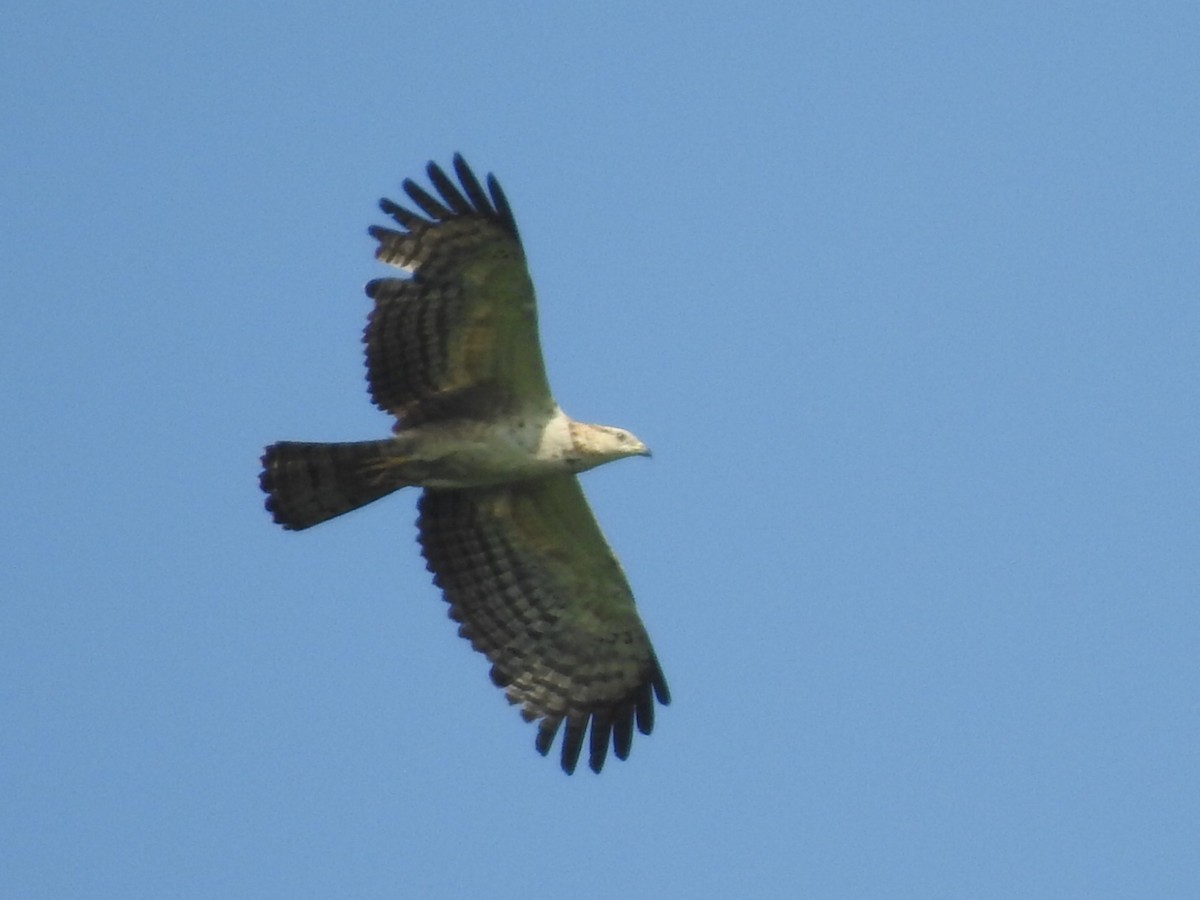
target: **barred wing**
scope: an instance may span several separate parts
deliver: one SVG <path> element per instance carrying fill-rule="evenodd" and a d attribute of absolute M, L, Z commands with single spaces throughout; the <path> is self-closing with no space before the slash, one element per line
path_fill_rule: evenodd
<path fill-rule="evenodd" d="M 647 735 L 653 727 L 655 695 L 662 704 L 670 702 L 668 689 L 623 573 L 597 525 L 575 476 L 564 475 L 493 488 L 468 490 L 426 490 L 420 502 L 420 539 L 428 566 L 450 605 L 450 616 L 461 623 L 460 633 L 492 661 L 492 677 L 529 721 L 541 719 L 535 747 L 546 755 L 562 723 L 566 723 L 561 752 L 562 768 L 574 771 L 590 721 L 589 766 L 599 773 L 610 745 L 621 760 L 629 754 L 634 726 Z"/>
<path fill-rule="evenodd" d="M 367 283 L 366 292 L 375 302 L 364 336 L 370 393 L 375 404 L 408 424 L 445 417 L 483 418 L 526 409 L 547 410 L 553 407 L 539 343 L 535 297 L 512 211 L 495 177 L 489 174 L 486 190 L 460 155 L 454 156 L 454 169 L 462 188 L 432 161 L 426 171 L 440 197 L 435 197 L 410 180 L 403 182 L 404 191 L 424 216 L 384 198 L 380 204 L 402 230 L 374 226 L 368 231 L 379 242 L 376 258 L 412 273 L 410 278 L 382 278 Z"/>

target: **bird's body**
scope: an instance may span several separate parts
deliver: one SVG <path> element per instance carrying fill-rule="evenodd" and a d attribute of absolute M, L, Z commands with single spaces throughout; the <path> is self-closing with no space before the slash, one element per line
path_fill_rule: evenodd
<path fill-rule="evenodd" d="M 621 759 L 628 755 L 634 724 L 648 734 L 653 724 L 653 697 L 669 702 L 666 684 L 634 605 L 626 579 L 589 511 L 575 474 L 616 459 L 649 453 L 641 441 L 623 429 L 573 421 L 553 401 L 542 363 L 533 290 L 510 208 L 495 179 L 489 176 L 487 193 L 462 159 L 454 158 L 461 191 L 435 163 L 427 168 L 441 200 L 406 180 L 405 190 L 427 219 L 386 200 L 380 204 L 405 230 L 372 227 L 379 259 L 412 273 L 410 278 L 377 279 L 366 286 L 375 303 L 365 334 L 369 388 L 375 403 L 398 419 L 391 438 L 348 443 L 281 442 L 266 448 L 261 483 L 276 522 L 291 530 L 308 528 L 407 486 L 423 487 L 418 525 L 424 555 L 464 636 L 493 662 L 492 676 L 529 720 L 540 720 L 537 748 L 545 754 L 563 722 L 562 767 L 572 772 L 590 722 L 589 765 L 599 772 L 610 742 Z"/>
<path fill-rule="evenodd" d="M 422 487 L 441 488 L 462 488 L 483 487 L 546 476 L 569 470 L 568 455 L 571 451 L 570 422 L 560 410 L 545 418 L 525 416 L 486 423 L 428 423 L 397 434 L 395 439 L 398 446 L 413 449 L 407 452 L 427 470 L 416 478 Z"/>

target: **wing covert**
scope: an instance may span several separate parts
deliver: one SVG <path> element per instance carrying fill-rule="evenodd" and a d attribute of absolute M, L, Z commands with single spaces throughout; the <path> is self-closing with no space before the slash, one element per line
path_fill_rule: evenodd
<path fill-rule="evenodd" d="M 564 475 L 486 489 L 425 491 L 420 503 L 420 540 L 427 563 L 450 606 L 450 616 L 460 622 L 460 633 L 492 662 L 492 677 L 527 720 L 541 719 L 535 746 L 546 755 L 563 723 L 562 766 L 569 773 L 574 770 L 590 723 L 589 766 L 600 772 L 610 743 L 619 759 L 628 756 L 634 726 L 647 735 L 653 727 L 654 701 L 669 703 L 669 691 L 623 573 L 597 525 L 575 476 Z"/>

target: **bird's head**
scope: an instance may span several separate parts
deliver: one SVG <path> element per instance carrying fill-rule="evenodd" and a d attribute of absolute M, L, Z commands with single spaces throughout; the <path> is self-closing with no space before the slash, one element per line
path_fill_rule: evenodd
<path fill-rule="evenodd" d="M 578 461 L 581 471 L 614 460 L 631 456 L 651 456 L 651 452 L 643 442 L 630 432 L 620 428 L 609 426 L 572 422 L 571 431 L 575 457 Z"/>

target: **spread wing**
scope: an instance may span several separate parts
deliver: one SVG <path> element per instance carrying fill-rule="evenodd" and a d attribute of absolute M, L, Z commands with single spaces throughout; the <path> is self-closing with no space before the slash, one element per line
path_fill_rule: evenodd
<path fill-rule="evenodd" d="M 589 766 L 599 773 L 610 743 L 621 760 L 629 754 L 634 726 L 647 735 L 653 727 L 655 695 L 663 705 L 669 702 L 668 688 L 634 604 L 628 582 L 599 529 L 575 476 L 562 475 L 487 489 L 425 491 L 420 503 L 420 539 L 428 566 L 450 605 L 450 616 L 461 623 L 460 633 L 492 661 L 492 677 L 528 720 L 541 719 L 535 747 L 545 756 L 565 720 L 561 765 L 569 773 L 574 771 L 590 721 Z"/>
<path fill-rule="evenodd" d="M 523 409 L 547 409 L 553 406 L 538 338 L 536 300 L 513 215 L 496 177 L 488 175 L 485 189 L 460 155 L 454 156 L 454 169 L 461 187 L 432 161 L 426 170 L 440 200 L 409 179 L 403 183 L 404 191 L 424 216 L 384 198 L 379 205 L 402 229 L 374 226 L 368 230 L 379 243 L 375 257 L 412 274 L 407 278 L 382 278 L 367 283 L 366 292 L 375 302 L 364 336 L 370 393 L 375 404 L 408 424 L 448 417 L 484 418 Z"/>

